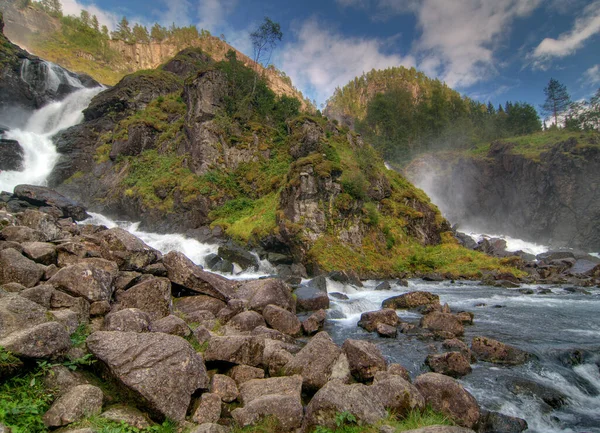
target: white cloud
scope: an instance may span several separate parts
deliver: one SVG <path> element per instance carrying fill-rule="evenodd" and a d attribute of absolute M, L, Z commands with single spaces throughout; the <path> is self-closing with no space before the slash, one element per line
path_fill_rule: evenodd
<path fill-rule="evenodd" d="M 572 54 L 582 47 L 587 40 L 600 32 L 600 1 L 595 1 L 584 9 L 582 13 L 575 21 L 573 28 L 569 31 L 559 35 L 557 39 L 550 38 L 546 38 L 536 47 L 531 56 L 535 59 L 534 66 L 543 68 L 548 61 L 555 57 L 564 57 Z"/>
<path fill-rule="evenodd" d="M 183 26 L 192 23 L 191 3 L 187 0 L 163 0 L 163 2 L 167 7 L 166 11 L 155 12 L 156 15 L 160 17 L 160 23 L 165 26 L 170 26 L 173 22 L 178 26 Z"/>
<path fill-rule="evenodd" d="M 584 80 L 587 84 L 594 85 L 600 83 L 600 64 L 596 64 L 596 65 L 586 70 L 584 74 Z"/>
<path fill-rule="evenodd" d="M 297 42 L 287 43 L 282 50 L 282 68 L 292 79 L 295 85 L 302 89 L 306 93 L 313 96 L 320 103 L 333 94 L 336 87 L 344 85 L 353 78 L 373 69 L 384 69 L 389 67 L 402 65 L 410 67 L 415 63 L 412 57 L 402 57 L 397 54 L 386 54 L 382 51 L 386 43 L 380 39 L 353 38 L 336 33 L 320 24 L 315 20 L 306 20 L 297 32 Z"/>
<path fill-rule="evenodd" d="M 86 9 L 91 15 L 96 15 L 101 26 L 106 25 L 109 30 L 114 30 L 121 17 L 113 13 L 100 8 L 100 7 L 93 3 L 88 5 L 84 5 L 75 0 L 61 0 L 63 13 L 66 15 L 70 15 L 79 16 L 82 9 Z"/>
<path fill-rule="evenodd" d="M 199 19 L 198 28 L 205 29 L 217 34 L 222 30 L 225 24 L 225 20 L 230 13 L 234 10 L 237 5 L 237 0 L 199 0 L 198 5 L 198 17 Z"/>

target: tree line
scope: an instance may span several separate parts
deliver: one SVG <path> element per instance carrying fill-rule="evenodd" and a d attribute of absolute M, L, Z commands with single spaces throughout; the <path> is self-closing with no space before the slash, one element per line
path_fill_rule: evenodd
<path fill-rule="evenodd" d="M 550 128 L 557 128 L 562 126 L 569 130 L 600 130 L 600 87 L 589 100 L 584 99 L 577 101 L 572 100 L 565 85 L 552 77 L 548 84 L 544 89 L 544 93 L 546 97 L 545 101 L 541 106 L 542 113 L 554 120 Z M 544 129 L 548 128 L 544 120 Z"/>

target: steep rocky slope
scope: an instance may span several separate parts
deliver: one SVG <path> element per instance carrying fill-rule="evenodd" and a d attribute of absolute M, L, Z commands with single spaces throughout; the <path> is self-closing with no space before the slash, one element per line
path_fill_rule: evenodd
<path fill-rule="evenodd" d="M 593 251 L 600 250 L 600 143 L 598 134 L 584 134 L 547 146 L 540 152 L 525 154 L 519 151 L 518 145 L 508 142 L 494 142 L 489 148 L 486 154 L 478 156 L 468 155 L 432 154 L 421 157 L 414 161 L 404 171 L 410 179 L 425 190 L 440 206 L 450 220 L 460 222 L 463 226 L 490 232 L 509 234 L 516 237 L 558 246 L 566 246 Z M 533 136 L 520 141 L 534 141 Z M 548 135 L 546 140 L 551 141 L 552 136 Z"/>

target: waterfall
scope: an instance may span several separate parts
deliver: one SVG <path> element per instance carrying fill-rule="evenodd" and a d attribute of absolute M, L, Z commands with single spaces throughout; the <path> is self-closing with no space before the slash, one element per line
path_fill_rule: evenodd
<path fill-rule="evenodd" d="M 83 88 L 84 86 L 77 76 L 57 65 L 47 61 L 32 61 L 28 59 L 24 59 L 21 64 L 20 76 L 22 80 L 31 86 L 36 92 L 43 93 L 49 93 L 55 96 L 58 91 L 61 84 L 69 86 L 75 89 Z"/>

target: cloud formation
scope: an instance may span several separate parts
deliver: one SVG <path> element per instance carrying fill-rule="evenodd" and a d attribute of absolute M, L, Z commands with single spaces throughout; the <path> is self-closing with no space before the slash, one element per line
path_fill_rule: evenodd
<path fill-rule="evenodd" d="M 562 34 L 556 39 L 550 38 L 546 38 L 536 47 L 531 56 L 535 59 L 534 66 L 543 68 L 548 61 L 556 57 L 564 57 L 572 54 L 582 47 L 589 38 L 600 33 L 600 1 L 595 1 L 584 8 L 581 14 L 575 21 L 573 28 L 569 31 Z"/>
<path fill-rule="evenodd" d="M 61 0 L 63 13 L 66 15 L 70 15 L 79 16 L 81 11 L 84 9 L 88 11 L 92 15 L 96 15 L 101 26 L 106 25 L 109 30 L 114 30 L 121 17 L 120 17 L 113 13 L 100 8 L 95 4 L 84 5 L 75 0 Z"/>
<path fill-rule="evenodd" d="M 304 22 L 297 32 L 297 42 L 287 43 L 282 51 L 282 68 L 292 79 L 296 86 L 303 89 L 314 96 L 319 104 L 332 95 L 336 87 L 344 85 L 353 78 L 373 69 L 384 69 L 389 67 L 403 65 L 409 67 L 416 65 L 412 56 L 403 57 L 397 54 L 384 54 L 385 40 L 350 37 L 338 33 L 326 28 L 313 18 Z"/>
<path fill-rule="evenodd" d="M 236 0 L 199 0 L 198 5 L 198 19 L 199 17 L 198 28 L 205 29 L 217 34 L 223 29 L 226 19 L 236 8 L 238 1 Z"/>
<path fill-rule="evenodd" d="M 586 83 L 591 85 L 600 84 L 600 64 L 596 64 L 596 65 L 586 70 L 584 74 L 584 80 Z"/>

